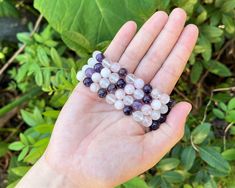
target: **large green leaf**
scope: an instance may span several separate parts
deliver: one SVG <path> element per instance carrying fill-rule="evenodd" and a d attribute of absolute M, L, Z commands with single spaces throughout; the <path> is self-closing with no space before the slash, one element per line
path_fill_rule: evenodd
<path fill-rule="evenodd" d="M 34 5 L 44 16 L 55 29 L 60 33 L 67 31 L 74 31 L 80 33 L 84 36 L 90 41 L 92 45 L 99 43 L 99 42 L 112 39 L 114 35 L 123 23 L 129 20 L 134 20 L 140 25 L 156 10 L 157 0 L 121 0 L 117 1 L 97 0 L 92 1 L 90 0 L 50 0 L 35 0 Z"/>
<path fill-rule="evenodd" d="M 187 147 L 182 151 L 181 156 L 181 161 L 183 165 L 186 170 L 189 170 L 192 166 L 196 157 L 196 154 L 194 149 L 190 146 Z"/>
<path fill-rule="evenodd" d="M 18 12 L 14 5 L 8 0 L 0 0 L 0 17 L 18 17 Z"/>

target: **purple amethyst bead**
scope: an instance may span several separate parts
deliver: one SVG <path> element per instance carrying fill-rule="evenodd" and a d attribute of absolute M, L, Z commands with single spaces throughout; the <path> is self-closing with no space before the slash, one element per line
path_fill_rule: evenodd
<path fill-rule="evenodd" d="M 150 127 L 150 131 L 157 130 L 160 126 L 161 123 L 157 120 L 153 120 L 152 123 L 152 125 Z"/>
<path fill-rule="evenodd" d="M 91 77 L 92 75 L 95 71 L 93 68 L 88 68 L 85 70 L 85 74 L 87 77 Z"/>
<path fill-rule="evenodd" d="M 132 114 L 133 110 L 132 106 L 125 106 L 123 109 L 123 113 L 128 116 Z"/>
<path fill-rule="evenodd" d="M 104 57 L 103 53 L 100 53 L 96 55 L 96 60 L 101 63 L 104 58 Z"/>
<path fill-rule="evenodd" d="M 107 89 L 108 92 L 111 93 L 115 93 L 116 89 L 117 91 L 117 86 L 114 84 L 110 84 Z"/>
<path fill-rule="evenodd" d="M 118 72 L 119 76 L 124 77 L 126 76 L 128 72 L 127 69 L 123 68 L 121 68 Z"/>
<path fill-rule="evenodd" d="M 142 106 L 142 105 L 141 101 L 137 100 L 135 100 L 132 105 L 133 109 L 136 111 L 137 111 L 141 110 Z"/>
<path fill-rule="evenodd" d="M 100 73 L 103 68 L 103 67 L 101 63 L 96 63 L 94 66 L 94 71 Z"/>
<path fill-rule="evenodd" d="M 100 98 L 104 98 L 107 94 L 107 93 L 106 89 L 102 88 L 101 87 L 98 91 L 98 95 Z"/>
<path fill-rule="evenodd" d="M 147 85 L 144 85 L 143 89 L 144 93 L 149 94 L 150 94 L 152 90 L 152 86 L 149 84 L 145 84 Z"/>
<path fill-rule="evenodd" d="M 90 77 L 86 77 L 83 81 L 83 83 L 86 87 L 90 87 L 90 86 L 93 82 L 91 78 Z"/>
<path fill-rule="evenodd" d="M 152 100 L 152 97 L 149 95 L 145 95 L 142 100 L 145 104 L 150 104 Z"/>
<path fill-rule="evenodd" d="M 123 88 L 125 87 L 126 83 L 127 82 L 123 79 L 119 79 L 116 84 L 118 88 L 124 89 Z"/>

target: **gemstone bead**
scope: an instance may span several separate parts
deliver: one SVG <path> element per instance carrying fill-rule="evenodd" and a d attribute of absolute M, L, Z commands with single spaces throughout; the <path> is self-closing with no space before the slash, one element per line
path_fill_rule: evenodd
<path fill-rule="evenodd" d="M 76 76 L 77 80 L 79 81 L 83 81 L 83 80 L 85 77 L 84 71 L 78 71 L 78 72 Z"/>
<path fill-rule="evenodd" d="M 133 119 L 137 122 L 142 122 L 144 117 L 143 113 L 140 111 L 136 111 L 132 113 Z"/>
<path fill-rule="evenodd" d="M 125 93 L 124 90 L 120 89 L 118 89 L 117 91 L 116 89 L 115 95 L 117 99 L 121 100 L 125 97 Z"/>
<path fill-rule="evenodd" d="M 102 64 L 100 63 L 96 63 L 94 66 L 94 68 L 95 72 L 96 72 L 100 73 L 103 68 Z"/>
<path fill-rule="evenodd" d="M 146 94 L 150 94 L 152 91 L 152 86 L 149 84 L 145 84 L 143 88 L 143 90 Z"/>
<path fill-rule="evenodd" d="M 125 80 L 123 79 L 119 79 L 116 84 L 118 88 L 124 88 L 126 84 Z"/>
<path fill-rule="evenodd" d="M 111 93 L 115 93 L 115 92 L 117 89 L 116 85 L 114 84 L 110 84 L 107 89 L 108 92 Z"/>
<path fill-rule="evenodd" d="M 156 99 L 160 99 L 159 98 L 161 94 L 159 90 L 155 88 L 155 89 L 152 90 L 151 94 L 152 98 Z"/>
<path fill-rule="evenodd" d="M 114 104 L 116 102 L 116 98 L 114 94 L 110 94 L 106 95 L 106 102 L 109 104 Z"/>
<path fill-rule="evenodd" d="M 135 89 L 133 85 L 131 84 L 127 84 L 124 89 L 125 93 L 129 95 L 132 95 L 134 93 Z"/>
<path fill-rule="evenodd" d="M 175 101 L 170 99 L 170 101 L 166 104 L 170 110 L 174 105 L 175 103 Z"/>
<path fill-rule="evenodd" d="M 92 67 L 94 67 L 95 64 L 99 62 L 95 61 L 97 60 L 93 58 L 89 58 L 87 62 L 88 65 Z"/>
<path fill-rule="evenodd" d="M 86 69 L 91 68 L 92 68 L 92 67 L 86 64 L 86 66 L 85 64 L 82 68 L 82 70 L 85 74 Z"/>
<path fill-rule="evenodd" d="M 93 58 L 96 59 L 96 56 L 102 52 L 96 50 L 96 51 L 93 52 L 92 55 Z"/>
<path fill-rule="evenodd" d="M 123 111 L 124 114 L 129 116 L 130 115 L 132 114 L 133 108 L 130 106 L 124 106 Z"/>
<path fill-rule="evenodd" d="M 111 83 L 117 83 L 117 82 L 119 79 L 119 75 L 116 73 L 112 73 L 109 75 L 109 79 Z"/>
<path fill-rule="evenodd" d="M 115 109 L 120 110 L 124 108 L 124 104 L 122 100 L 117 100 L 114 104 Z"/>
<path fill-rule="evenodd" d="M 101 77 L 100 73 L 96 72 L 94 73 L 93 73 L 91 78 L 93 82 L 99 83 L 98 82 L 100 81 Z"/>
<path fill-rule="evenodd" d="M 161 116 L 158 121 L 160 123 L 164 123 L 166 121 L 166 117 L 168 117 L 164 114 L 162 115 Z"/>
<path fill-rule="evenodd" d="M 157 130 L 160 126 L 160 125 L 159 121 L 153 120 L 151 126 L 150 127 L 150 131 Z"/>
<path fill-rule="evenodd" d="M 144 81 L 142 79 L 138 78 L 134 80 L 134 84 L 135 88 L 140 89 L 142 89 L 144 85 Z"/>
<path fill-rule="evenodd" d="M 150 116 L 144 116 L 143 120 L 142 121 L 143 126 L 148 127 L 150 127 L 152 124 L 152 118 L 151 120 Z"/>
<path fill-rule="evenodd" d="M 107 59 L 103 59 L 102 64 L 103 67 L 110 68 L 111 64 L 110 63 Z"/>
<path fill-rule="evenodd" d="M 136 78 L 137 77 L 133 74 L 128 74 L 125 79 L 127 83 L 133 84 Z"/>
<path fill-rule="evenodd" d="M 103 53 L 98 53 L 96 56 L 96 60 L 99 62 L 103 62 L 101 61 L 105 58 L 104 57 Z"/>
<path fill-rule="evenodd" d="M 137 89 L 135 90 L 133 95 L 135 99 L 142 99 L 144 97 L 144 93 L 141 89 Z"/>
<path fill-rule="evenodd" d="M 132 105 L 134 100 L 132 96 L 125 96 L 123 99 L 123 101 L 124 105 L 131 106 Z"/>
<path fill-rule="evenodd" d="M 85 70 L 85 74 L 87 77 L 91 77 L 95 71 L 94 70 L 93 68 L 88 68 Z"/>
<path fill-rule="evenodd" d="M 103 88 L 107 88 L 109 86 L 110 82 L 107 78 L 101 78 L 99 82 L 100 87 Z"/>
<path fill-rule="evenodd" d="M 146 105 L 146 104 L 142 106 L 141 110 L 144 115 L 151 115 L 152 111 L 152 109 L 150 105 Z"/>
<path fill-rule="evenodd" d="M 168 95 L 164 93 L 162 95 L 161 93 L 159 100 L 162 102 L 160 103 L 167 104 L 170 100 L 170 99 L 169 95 Z"/>
<path fill-rule="evenodd" d="M 112 72 L 113 72 L 117 73 L 120 69 L 120 64 L 118 63 L 114 63 L 112 64 L 111 64 L 110 68 Z"/>
<path fill-rule="evenodd" d="M 87 87 L 91 87 L 89 86 L 93 83 L 91 78 L 90 77 L 86 77 L 85 79 L 84 77 L 83 84 Z"/>
<path fill-rule="evenodd" d="M 132 105 L 133 109 L 136 111 L 137 111 L 141 110 L 142 106 L 142 105 L 141 101 L 137 100 L 134 100 L 133 104 Z"/>
<path fill-rule="evenodd" d="M 103 68 L 100 73 L 102 77 L 107 78 L 109 77 L 111 73 L 110 69 L 106 68 Z"/>
<path fill-rule="evenodd" d="M 128 71 L 126 71 L 128 70 L 124 68 L 120 68 L 120 70 L 118 72 L 119 76 L 124 77 L 126 76 Z"/>
<path fill-rule="evenodd" d="M 101 87 L 98 91 L 98 95 L 100 98 L 104 98 L 107 94 L 107 93 L 106 89 L 102 88 Z"/>
<path fill-rule="evenodd" d="M 100 88 L 99 84 L 95 83 L 92 83 L 90 86 L 90 91 L 94 92 L 95 94 Z"/>
<path fill-rule="evenodd" d="M 154 99 L 151 103 L 151 107 L 155 110 L 160 110 L 161 106 L 161 102 L 160 101 L 155 99 L 155 101 Z"/>
<path fill-rule="evenodd" d="M 161 106 L 160 113 L 162 114 L 166 114 L 168 111 L 168 106 L 164 104 Z"/>
<path fill-rule="evenodd" d="M 150 104 L 152 100 L 152 97 L 149 95 L 145 95 L 142 100 L 145 104 Z"/>
<path fill-rule="evenodd" d="M 159 119 L 161 115 L 159 111 L 157 111 L 153 110 L 151 113 L 151 118 L 154 120 L 158 120 Z"/>

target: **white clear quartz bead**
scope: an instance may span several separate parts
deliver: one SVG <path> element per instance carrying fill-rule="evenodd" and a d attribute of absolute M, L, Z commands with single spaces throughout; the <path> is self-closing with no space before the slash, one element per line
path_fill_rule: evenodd
<path fill-rule="evenodd" d="M 100 88 L 99 84 L 95 83 L 92 83 L 90 86 L 90 91 L 94 92 L 94 93 L 98 92 L 98 91 Z"/>
<path fill-rule="evenodd" d="M 133 74 L 128 74 L 125 79 L 127 83 L 133 84 L 136 78 L 137 77 Z"/>
<path fill-rule="evenodd" d="M 155 89 L 152 90 L 151 94 L 152 98 L 156 99 L 160 99 L 159 98 L 161 94 L 159 90 L 155 88 Z"/>
<path fill-rule="evenodd" d="M 146 104 L 142 106 L 141 110 L 144 115 L 151 115 L 152 111 L 152 109 L 150 105 L 149 105 Z"/>
<path fill-rule="evenodd" d="M 84 71 L 78 71 L 77 75 L 76 76 L 77 80 L 81 82 L 81 80 L 82 82 L 85 77 L 85 75 Z"/>
<path fill-rule="evenodd" d="M 99 62 L 95 61 L 97 60 L 93 58 L 89 58 L 87 62 L 88 65 L 92 67 L 94 67 L 95 64 Z"/>
<path fill-rule="evenodd" d="M 151 107 L 155 110 L 160 110 L 161 106 L 161 102 L 160 101 L 155 99 L 155 101 L 154 99 L 151 103 Z"/>
<path fill-rule="evenodd" d="M 93 58 L 96 59 L 96 56 L 102 52 L 99 51 L 94 51 L 92 55 Z"/>
<path fill-rule="evenodd" d="M 164 114 L 168 112 L 168 106 L 164 104 L 161 106 L 160 113 L 163 114 Z"/>
<path fill-rule="evenodd" d="M 127 84 L 124 89 L 125 93 L 129 95 L 132 95 L 134 93 L 135 89 L 133 85 L 131 84 Z"/>
<path fill-rule="evenodd" d="M 125 96 L 123 99 L 123 101 L 124 105 L 131 106 L 133 104 L 134 100 L 132 96 Z"/>
<path fill-rule="evenodd" d="M 138 89 L 142 89 L 144 86 L 144 81 L 142 79 L 138 78 L 134 80 L 134 86 Z"/>
<path fill-rule="evenodd" d="M 144 116 L 143 120 L 142 121 L 143 126 L 148 127 L 150 127 L 152 123 L 152 120 L 150 116 Z"/>
<path fill-rule="evenodd" d="M 111 64 L 110 63 L 107 59 L 103 59 L 102 63 L 103 67 L 110 68 Z"/>
<path fill-rule="evenodd" d="M 111 73 L 110 69 L 106 68 L 104 68 L 100 71 L 102 72 L 100 73 L 102 77 L 107 78 L 108 78 Z"/>
<path fill-rule="evenodd" d="M 167 104 L 170 100 L 170 99 L 169 95 L 168 95 L 164 93 L 162 95 L 161 93 L 159 100 L 162 102 L 160 103 Z"/>
<path fill-rule="evenodd" d="M 117 100 L 114 104 L 115 109 L 120 110 L 124 108 L 124 104 L 122 100 Z"/>
<path fill-rule="evenodd" d="M 107 88 L 109 86 L 110 82 L 107 78 L 101 78 L 99 82 L 100 87 L 103 88 Z"/>
<path fill-rule="evenodd" d="M 96 73 L 93 73 L 91 78 L 93 82 L 99 83 L 98 82 L 100 81 L 101 77 L 100 73 L 94 72 Z"/>
<path fill-rule="evenodd" d="M 117 99 L 121 100 L 125 97 L 125 93 L 123 89 L 118 89 L 117 91 L 116 89 L 115 95 Z"/>
<path fill-rule="evenodd" d="M 143 90 L 139 89 L 137 89 L 135 90 L 133 95 L 135 99 L 139 99 L 139 100 L 143 98 L 144 96 L 144 94 Z"/>
<path fill-rule="evenodd" d="M 133 119 L 137 122 L 142 122 L 144 117 L 143 113 L 140 111 L 136 111 L 132 113 Z"/>
<path fill-rule="evenodd" d="M 110 94 L 106 95 L 106 102 L 109 104 L 114 104 L 116 102 L 116 98 L 114 94 Z"/>
<path fill-rule="evenodd" d="M 121 68 L 119 63 L 115 63 L 111 64 L 110 68 L 112 72 L 116 72 L 115 73 L 119 71 L 120 69 Z"/>
<path fill-rule="evenodd" d="M 159 119 L 161 115 L 159 111 L 153 110 L 151 114 L 151 118 L 154 120 L 158 120 Z"/>
<path fill-rule="evenodd" d="M 109 78 L 110 82 L 115 84 L 115 82 L 116 84 L 119 79 L 119 75 L 116 73 L 111 73 L 109 76 Z"/>

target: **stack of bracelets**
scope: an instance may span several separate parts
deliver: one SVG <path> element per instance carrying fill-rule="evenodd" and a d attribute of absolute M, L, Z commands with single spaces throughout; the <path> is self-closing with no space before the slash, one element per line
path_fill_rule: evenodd
<path fill-rule="evenodd" d="M 174 101 L 170 99 L 169 95 L 162 93 L 157 89 L 153 88 L 150 84 L 145 84 L 143 80 L 139 78 L 137 78 L 134 74 L 128 73 L 127 69 L 120 67 L 120 64 L 116 62 L 110 62 L 102 53 L 98 51 L 94 51 L 91 58 L 88 59 L 88 64 L 84 65 L 81 70 L 77 74 L 77 79 L 81 82 L 87 87 L 89 87 L 91 92 L 97 93 L 100 98 L 105 98 L 106 102 L 113 105 L 115 109 L 119 110 L 123 110 L 123 113 L 128 116 L 132 115 L 133 119 L 137 122 L 141 124 L 145 127 L 150 131 L 158 129 L 161 124 L 166 121 L 166 117 L 173 105 Z"/>

